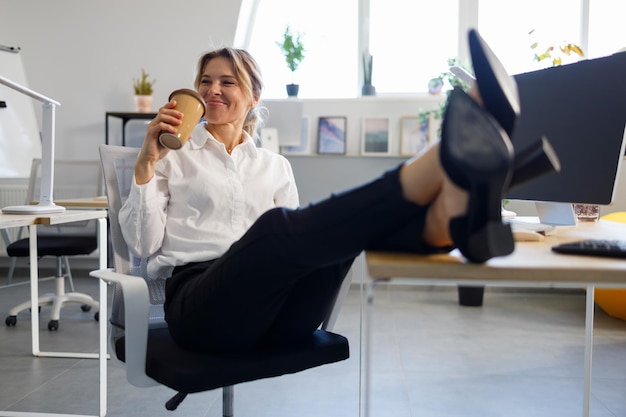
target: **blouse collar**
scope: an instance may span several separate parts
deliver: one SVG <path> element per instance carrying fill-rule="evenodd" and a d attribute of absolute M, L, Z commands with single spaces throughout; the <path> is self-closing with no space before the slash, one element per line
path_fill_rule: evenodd
<path fill-rule="evenodd" d="M 217 141 L 213 136 L 206 128 L 206 122 L 202 122 L 195 127 L 190 140 L 189 141 L 191 149 L 200 149 L 205 147 L 208 141 L 214 142 L 219 145 L 224 145 Z M 251 136 L 245 131 L 243 131 L 243 142 L 235 147 L 243 151 L 248 152 L 253 157 L 257 157 L 257 149 Z"/>

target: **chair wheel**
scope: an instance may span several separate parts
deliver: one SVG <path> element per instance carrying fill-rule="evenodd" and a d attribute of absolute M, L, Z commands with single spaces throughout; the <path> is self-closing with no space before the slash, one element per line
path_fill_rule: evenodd
<path fill-rule="evenodd" d="M 99 321 L 99 312 L 96 312 L 94 315 L 94 320 Z"/>
<path fill-rule="evenodd" d="M 84 312 L 88 312 L 93 308 L 90 305 L 84 304 L 82 305 L 81 306 L 81 310 Z"/>
<path fill-rule="evenodd" d="M 16 316 L 7 316 L 5 320 L 5 324 L 9 327 L 17 325 L 16 324 L 17 320 Z"/>
<path fill-rule="evenodd" d="M 58 320 L 50 320 L 48 324 L 48 330 L 50 331 L 54 331 L 58 330 L 59 324 Z"/>

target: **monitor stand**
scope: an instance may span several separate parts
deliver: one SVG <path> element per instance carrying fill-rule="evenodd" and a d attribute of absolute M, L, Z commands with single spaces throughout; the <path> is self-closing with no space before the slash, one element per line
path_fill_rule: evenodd
<path fill-rule="evenodd" d="M 540 223 L 557 226 L 569 226 L 577 224 L 575 214 L 571 203 L 549 202 L 535 202 L 536 208 Z"/>

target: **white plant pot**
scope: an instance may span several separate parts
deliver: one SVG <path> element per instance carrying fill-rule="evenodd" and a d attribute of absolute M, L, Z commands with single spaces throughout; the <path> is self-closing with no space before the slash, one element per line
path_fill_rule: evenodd
<path fill-rule="evenodd" d="M 134 98 L 136 111 L 140 113 L 152 113 L 153 96 L 149 95 L 135 95 Z"/>

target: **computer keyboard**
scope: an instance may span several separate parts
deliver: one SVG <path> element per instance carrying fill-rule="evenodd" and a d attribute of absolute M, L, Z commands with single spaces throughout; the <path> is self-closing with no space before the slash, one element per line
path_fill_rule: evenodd
<path fill-rule="evenodd" d="M 626 240 L 589 239 L 562 244 L 552 247 L 552 251 L 559 253 L 581 255 L 598 256 L 622 258 L 626 258 Z"/>

